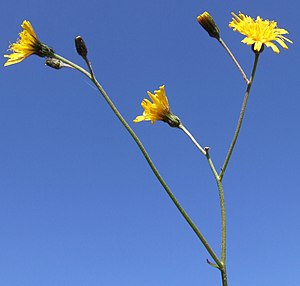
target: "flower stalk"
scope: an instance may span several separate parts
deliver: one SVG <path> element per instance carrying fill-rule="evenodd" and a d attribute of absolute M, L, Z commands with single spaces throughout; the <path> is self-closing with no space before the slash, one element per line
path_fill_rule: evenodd
<path fill-rule="evenodd" d="M 202 154 L 206 156 L 209 165 L 217 184 L 218 189 L 220 206 L 221 212 L 221 255 L 220 264 L 218 264 L 218 268 L 219 268 L 222 274 L 222 280 L 223 286 L 227 285 L 226 264 L 226 215 L 225 200 L 224 196 L 222 180 L 221 179 L 217 172 L 209 153 L 209 147 L 202 148 L 201 146 L 187 129 L 181 124 L 179 127 L 191 140 L 200 151 Z"/>
<path fill-rule="evenodd" d="M 193 222 L 172 192 L 162 177 L 145 149 L 143 145 L 135 133 L 131 128 L 118 110 L 113 103 L 103 88 L 94 76 L 81 67 L 66 59 L 57 54 L 53 57 L 71 66 L 81 72 L 89 78 L 95 85 L 117 117 L 132 137 L 142 153 L 154 174 L 176 207 L 197 236 L 200 240 L 206 249 L 218 266 L 220 268 L 224 267 L 213 250 L 210 246 L 205 238 L 197 227 Z"/>
<path fill-rule="evenodd" d="M 204 148 L 199 144 L 193 136 L 185 127 L 182 123 L 181 123 L 178 128 L 179 128 L 190 138 L 193 143 L 204 156 L 206 156 L 206 152 Z"/>
<path fill-rule="evenodd" d="M 251 75 L 246 91 L 242 105 L 239 117 L 234 135 L 232 141 L 225 159 L 219 176 L 220 176 L 220 180 L 222 181 L 225 172 L 230 159 L 237 140 L 243 121 L 247 104 L 252 85 L 256 71 L 260 53 L 255 53 L 255 57 L 252 71 Z"/>
<path fill-rule="evenodd" d="M 233 54 L 229 48 L 223 40 L 221 37 L 219 40 L 219 42 L 224 48 L 232 59 L 235 64 L 242 75 L 242 76 L 248 86 L 249 82 L 249 81 L 243 69 Z"/>

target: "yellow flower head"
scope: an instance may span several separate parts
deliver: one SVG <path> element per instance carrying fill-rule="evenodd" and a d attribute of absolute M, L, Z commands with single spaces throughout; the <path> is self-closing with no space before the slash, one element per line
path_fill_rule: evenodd
<path fill-rule="evenodd" d="M 48 47 L 39 41 L 35 32 L 30 22 L 25 19 L 22 24 L 23 31 L 19 35 L 19 39 L 14 43 L 10 45 L 9 49 L 13 52 L 8 55 L 3 55 L 8 59 L 4 65 L 7 66 L 18 63 L 33 54 L 43 57 L 52 55 L 53 51 Z"/>
<path fill-rule="evenodd" d="M 151 123 L 154 124 L 156 120 L 160 120 L 166 122 L 171 126 L 173 127 L 177 127 L 180 125 L 180 121 L 178 117 L 172 114 L 172 113 L 169 106 L 168 100 L 166 96 L 164 85 L 160 86 L 159 90 L 155 90 L 153 95 L 152 93 L 148 91 L 147 93 L 151 99 L 152 99 L 153 103 L 147 99 L 144 99 L 141 104 L 144 110 L 143 115 L 138 116 L 133 120 L 135 123 L 143 121 L 150 121 L 151 119 Z"/>
<path fill-rule="evenodd" d="M 255 51 L 260 52 L 263 46 L 271 47 L 276 54 L 280 52 L 278 48 L 272 41 L 274 41 L 281 45 L 284 49 L 288 49 L 288 47 L 284 41 L 291 43 L 294 43 L 287 38 L 282 35 L 288 34 L 288 30 L 277 28 L 277 22 L 274 21 L 264 20 L 261 17 L 257 16 L 256 20 L 249 16 L 239 13 L 238 17 L 235 13 L 232 13 L 233 17 L 231 22 L 229 23 L 229 27 L 236 31 L 237 31 L 246 36 L 242 41 L 244 43 L 248 45 L 253 45 Z"/>

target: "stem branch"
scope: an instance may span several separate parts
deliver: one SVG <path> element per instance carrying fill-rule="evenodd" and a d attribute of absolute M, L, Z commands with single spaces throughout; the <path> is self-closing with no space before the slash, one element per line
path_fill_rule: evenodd
<path fill-rule="evenodd" d="M 249 81 L 245 73 L 240 65 L 228 47 L 222 39 L 220 37 L 219 41 L 222 46 L 223 46 L 230 56 L 234 62 L 238 69 L 241 73 L 243 77 L 246 82 L 247 86 L 249 83 Z"/>
<path fill-rule="evenodd" d="M 229 149 L 219 176 L 220 176 L 220 180 L 222 181 L 223 177 L 229 161 L 237 140 L 240 131 L 244 116 L 246 107 L 247 105 L 249 95 L 257 67 L 259 57 L 260 53 L 255 53 L 255 58 L 253 67 L 250 80 L 248 84 L 241 109 L 240 114 L 235 132 Z"/>
<path fill-rule="evenodd" d="M 103 88 L 100 84 L 96 79 L 93 73 L 89 73 L 85 70 L 79 66 L 60 56 L 54 53 L 54 57 L 59 60 L 68 64 L 74 68 L 81 72 L 85 75 L 93 82 L 104 98 L 109 105 L 112 110 L 132 137 L 142 153 L 156 177 L 167 193 L 170 198 L 184 218 L 189 225 L 193 230 L 220 269 L 223 269 L 223 265 L 218 258 L 202 234 L 190 218 L 178 201 L 158 171 L 147 152 L 139 139 L 118 110 L 113 103 Z M 89 61 L 86 60 L 90 71 L 92 71 Z"/>
<path fill-rule="evenodd" d="M 191 133 L 186 129 L 184 125 L 181 124 L 183 123 L 181 123 L 178 128 L 180 128 L 191 140 L 200 151 L 202 154 L 206 156 L 206 152 L 202 146 L 201 148 L 201 146 L 195 139 Z"/>
<path fill-rule="evenodd" d="M 212 160 L 209 153 L 209 148 L 205 146 L 204 150 L 188 130 L 181 124 L 180 124 L 179 128 L 183 130 L 184 132 L 191 140 L 201 152 L 203 154 L 206 156 L 207 160 L 215 179 L 217 184 L 219 194 L 219 198 L 221 211 L 221 261 L 222 267 L 219 268 L 222 273 L 222 280 L 224 276 L 226 279 L 226 215 L 225 202 L 222 182 L 216 170 Z M 227 286 L 227 278 L 226 280 L 226 284 L 222 284 Z"/>

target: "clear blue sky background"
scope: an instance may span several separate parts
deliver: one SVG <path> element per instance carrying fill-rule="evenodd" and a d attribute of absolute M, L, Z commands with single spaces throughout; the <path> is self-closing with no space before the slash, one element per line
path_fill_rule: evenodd
<path fill-rule="evenodd" d="M 299 173 L 299 65 L 299 1 L 136 1 L 98 1 L 3 1 L 1 23 L 1 52 L 5 53 L 9 43 L 15 41 L 24 19 L 31 21 L 40 39 L 52 47 L 58 53 L 84 66 L 74 47 L 74 36 L 82 35 L 89 48 L 89 55 L 98 79 L 139 136 L 172 190 L 219 255 L 220 249 L 220 215 L 217 189 L 206 161 L 183 133 L 161 122 L 133 124 L 132 119 L 143 112 L 140 103 L 148 90 L 153 91 L 164 83 L 171 107 L 202 145 L 211 147 L 211 154 L 217 168 L 221 167 L 233 134 L 245 90 L 245 83 L 223 48 L 203 31 L 195 17 L 206 10 L 213 15 L 221 30 L 221 34 L 249 76 L 254 57 L 249 47 L 241 43 L 242 36 L 228 28 L 232 11 L 276 20 L 279 26 L 288 30 L 294 43 L 277 55 L 267 48 L 261 56 L 242 131 L 224 180 L 228 225 L 228 271 L 229 285 L 258 286 L 298 286 L 300 282 Z M 130 286 L 221 285 L 219 272 L 206 263 L 207 253 L 162 189 L 135 144 L 87 78 L 78 72 L 66 69 L 58 71 L 46 67 L 42 58 L 32 56 L 18 65 L 2 68 L 0 79 L 0 124 L 1 128 L 0 169 L 0 284 L 4 286 L 126 285 Z"/>

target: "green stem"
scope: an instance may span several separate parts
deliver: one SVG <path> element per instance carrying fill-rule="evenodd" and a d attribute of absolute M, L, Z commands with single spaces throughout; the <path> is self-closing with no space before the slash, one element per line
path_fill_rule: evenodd
<path fill-rule="evenodd" d="M 213 259 L 220 268 L 224 267 L 204 237 L 196 226 L 185 211 L 169 188 L 155 166 L 147 152 L 139 139 L 123 117 L 113 103 L 103 88 L 100 84 L 96 79 L 93 73 L 91 74 L 79 66 L 60 56 L 55 53 L 53 57 L 59 60 L 68 64 L 74 68 L 81 72 L 89 78 L 95 85 L 111 108 L 115 114 L 129 133 L 132 137 L 138 146 L 156 177 L 163 187 L 172 201 L 189 225 L 193 230 L 204 246 Z"/>
<path fill-rule="evenodd" d="M 222 182 L 217 172 L 209 153 L 209 149 L 208 147 L 202 148 L 200 144 L 199 144 L 188 130 L 182 125 L 182 124 L 178 127 L 184 131 L 184 132 L 191 140 L 196 146 L 206 157 L 209 165 L 216 181 L 218 189 L 221 212 L 221 261 L 222 267 L 219 268 L 222 273 L 222 282 L 223 280 L 223 276 L 225 280 L 226 280 L 226 284 L 224 284 L 225 282 L 223 282 L 223 286 L 224 285 L 227 285 L 226 271 L 226 215 L 225 202 Z"/>
<path fill-rule="evenodd" d="M 255 75 L 259 57 L 260 53 L 255 53 L 255 58 L 253 67 L 250 80 L 247 86 L 246 92 L 244 98 L 240 114 L 235 132 L 229 149 L 219 176 L 221 181 L 222 181 L 225 172 L 229 161 L 237 140 L 240 131 L 244 116 L 246 107 L 247 105 L 249 95 L 253 81 Z"/>
<path fill-rule="evenodd" d="M 195 139 L 192 135 L 184 126 L 185 125 L 181 125 L 183 124 L 181 123 L 178 128 L 180 128 L 191 140 L 200 151 L 202 154 L 206 156 L 206 151 L 201 146 Z"/>
<path fill-rule="evenodd" d="M 249 83 L 249 81 L 245 73 L 240 65 L 228 47 L 222 39 L 220 37 L 219 41 L 220 43 L 225 49 L 234 62 L 238 69 L 241 73 L 243 77 L 246 82 L 247 86 Z"/>
<path fill-rule="evenodd" d="M 221 270 L 222 285 L 223 286 L 227 286 L 228 285 L 227 282 L 227 277 L 226 268 L 222 269 L 224 270 Z"/>
<path fill-rule="evenodd" d="M 216 170 L 209 153 L 209 149 L 208 147 L 205 149 L 206 153 L 206 157 L 209 165 L 215 178 L 217 184 L 219 195 L 220 206 L 221 212 L 221 261 L 223 265 L 224 268 L 226 264 L 226 215 L 225 202 L 223 188 L 222 182 Z"/>
<path fill-rule="evenodd" d="M 57 54 L 53 54 L 52 57 L 65 63 L 77 70 L 84 74 L 86 76 L 91 80 L 93 79 L 92 73 L 87 72 L 87 71 L 78 65 L 64 58 Z"/>

